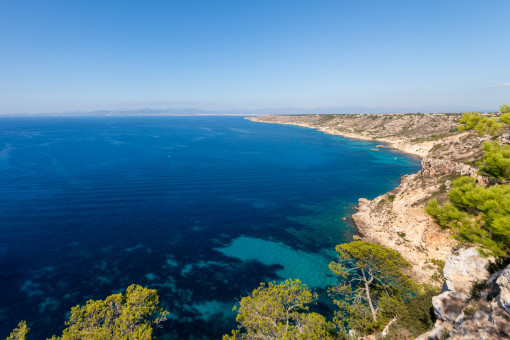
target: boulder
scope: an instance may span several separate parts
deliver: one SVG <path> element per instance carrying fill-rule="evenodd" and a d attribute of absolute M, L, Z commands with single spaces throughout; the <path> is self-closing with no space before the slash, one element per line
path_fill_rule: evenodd
<path fill-rule="evenodd" d="M 510 313 L 510 266 L 508 266 L 508 267 L 501 271 L 501 272 L 496 282 L 500 290 L 499 299 L 499 301 L 502 307 L 509 313 Z"/>
<path fill-rule="evenodd" d="M 439 295 L 432 298 L 432 304 L 436 315 L 440 320 L 454 322 L 462 312 L 463 309 L 470 297 L 466 294 L 457 292 L 449 291 L 445 291 Z"/>
<path fill-rule="evenodd" d="M 358 205 L 359 207 L 367 205 L 370 203 L 370 200 L 369 200 L 365 198 L 359 198 L 358 203 Z"/>
<path fill-rule="evenodd" d="M 443 323 L 438 322 L 433 329 L 417 337 L 415 340 L 431 340 L 442 339 L 446 338 L 450 331 L 452 327 L 452 324 L 447 322 Z"/>
<path fill-rule="evenodd" d="M 474 284 L 485 281 L 489 278 L 489 273 L 486 269 L 489 263 L 493 259 L 489 257 L 487 258 L 481 256 L 476 248 L 472 247 L 472 248 L 463 249 L 459 251 L 458 255 L 451 256 L 446 259 L 443 273 L 445 278 L 445 280 L 442 291 L 454 291 L 469 295 Z"/>
<path fill-rule="evenodd" d="M 471 290 L 476 283 L 486 281 L 489 277 L 489 273 L 486 269 L 491 258 L 485 258 L 480 255 L 475 247 L 460 250 L 457 255 L 452 255 L 446 259 L 443 274 L 445 278 L 441 294 L 432 298 L 432 302 L 435 314 L 441 320 L 450 322 L 454 322 L 462 312 L 463 309 L 471 296 Z"/>

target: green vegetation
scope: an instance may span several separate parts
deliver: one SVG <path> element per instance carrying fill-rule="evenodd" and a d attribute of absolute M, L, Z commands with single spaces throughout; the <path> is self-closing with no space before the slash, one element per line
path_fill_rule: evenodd
<path fill-rule="evenodd" d="M 120 293 L 109 296 L 104 300 L 89 300 L 85 306 L 77 306 L 72 308 L 70 317 L 66 324 L 67 328 L 65 329 L 60 337 L 52 336 L 51 340 L 98 339 L 152 339 L 153 326 L 158 324 L 165 319 L 168 312 L 158 307 L 159 299 L 156 290 L 144 288 L 138 285 L 132 285 L 127 288 L 125 296 Z"/>
<path fill-rule="evenodd" d="M 501 105 L 499 110 L 502 115 L 500 117 L 500 121 L 501 121 L 507 124 L 510 124 L 510 105 Z"/>
<path fill-rule="evenodd" d="M 424 333 L 433 327 L 435 322 L 435 316 L 433 312 L 432 299 L 435 296 L 439 294 L 439 289 L 433 288 L 429 286 L 424 286 L 422 291 L 406 303 L 407 314 L 393 324 L 391 329 L 386 339 L 410 339 Z"/>
<path fill-rule="evenodd" d="M 431 215 L 442 228 L 451 228 L 456 234 L 456 238 L 461 242 L 477 244 L 481 246 L 482 253 L 497 256 L 504 256 L 510 248 L 510 188 L 510 184 L 505 184 L 510 177 L 510 145 L 502 145 L 496 141 L 483 143 L 483 165 L 480 169 L 480 173 L 502 183 L 485 187 L 477 184 L 475 179 L 470 177 L 460 177 L 452 183 L 452 187 L 448 195 L 449 201 L 441 205 L 434 199 L 430 200 L 425 209 L 427 213 Z M 458 129 L 463 130 L 475 129 L 479 134 L 486 134 L 494 136 L 501 131 L 506 124 L 504 116 L 510 113 L 509 105 L 502 105 L 500 111 L 505 114 L 497 122 L 495 118 L 483 117 L 479 114 L 467 113 L 459 120 L 463 124 Z"/>
<path fill-rule="evenodd" d="M 410 278 L 402 271 L 410 267 L 409 263 L 396 251 L 371 243 L 356 240 L 347 244 L 338 245 L 336 249 L 338 253 L 339 261 L 330 263 L 330 270 L 339 277 L 339 284 L 329 290 L 334 299 L 334 303 L 338 306 L 339 310 L 335 312 L 334 322 L 343 330 L 351 329 L 362 335 L 370 334 L 381 330 L 390 319 L 403 317 L 407 312 L 405 303 L 410 300 L 416 292 L 417 288 Z"/>
<path fill-rule="evenodd" d="M 482 281 L 476 282 L 471 289 L 471 291 L 470 293 L 472 298 L 477 299 L 481 297 L 481 293 L 484 288 L 486 287 L 487 281 L 488 280 L 484 280 Z"/>
<path fill-rule="evenodd" d="M 463 226 L 470 227 L 470 223 L 469 218 L 467 214 L 463 212 L 458 210 L 454 205 L 448 202 L 441 206 L 439 204 L 436 199 L 431 199 L 425 207 L 425 211 L 434 218 L 437 224 L 442 228 L 450 228 L 454 229 L 457 227 Z"/>
<path fill-rule="evenodd" d="M 441 150 L 439 149 L 443 148 L 443 145 L 441 144 L 435 144 L 430 150 L 430 151 L 428 152 L 433 153 L 436 151 Z"/>
<path fill-rule="evenodd" d="M 338 309 L 333 319 L 334 323 L 330 323 L 320 314 L 309 312 L 309 307 L 318 297 L 298 280 L 288 280 L 281 283 L 263 283 L 248 296 L 242 298 L 238 306 L 233 309 L 238 311 L 237 319 L 238 327 L 228 335 L 224 335 L 223 340 L 245 339 L 350 339 L 349 331 L 353 331 L 358 335 L 372 334 L 381 331 L 390 320 L 397 321 L 393 327 L 401 328 L 406 327 L 410 329 L 408 333 L 415 336 L 430 328 L 434 322 L 431 315 L 431 297 L 438 293 L 428 288 L 420 289 L 403 271 L 411 266 L 398 252 L 372 243 L 357 240 L 346 244 L 337 245 L 338 260 L 330 264 L 330 270 L 338 276 L 340 282 L 328 291 Z"/>
<path fill-rule="evenodd" d="M 262 284 L 248 296 L 241 299 L 239 306 L 237 315 L 236 320 L 239 325 L 237 329 L 232 331 L 232 335 L 224 335 L 223 340 L 236 339 L 333 339 L 331 328 L 322 315 L 315 313 L 308 312 L 308 305 L 317 299 L 317 294 L 312 292 L 298 280 L 289 279 L 279 284 L 274 283 Z"/>
<path fill-rule="evenodd" d="M 495 117 L 489 117 L 483 116 L 479 113 L 465 113 L 459 122 L 462 124 L 459 127 L 459 131 L 474 130 L 481 135 L 486 135 L 496 136 L 502 131 L 503 123 L 499 122 Z"/>
<path fill-rule="evenodd" d="M 423 267 L 425 269 L 430 269 L 434 270 L 434 272 L 431 277 L 434 281 L 438 282 L 442 282 L 444 279 L 443 272 L 445 264 L 445 260 L 435 259 L 427 259 Z"/>
<path fill-rule="evenodd" d="M 53 336 L 50 340 L 78 340 L 83 339 L 92 340 L 115 339 L 126 340 L 130 339 L 145 340 L 152 339 L 153 327 L 166 319 L 168 312 L 158 307 L 159 299 L 156 290 L 144 288 L 138 285 L 132 285 L 127 288 L 125 296 L 120 293 L 109 296 L 104 300 L 89 300 L 85 306 L 76 306 L 72 308 L 69 320 L 65 323 L 67 327 L 59 337 Z M 6 340 L 24 340 L 26 335 L 29 331 L 25 321 L 21 321 Z"/>
<path fill-rule="evenodd" d="M 30 330 L 27 326 L 25 321 L 21 321 L 18 325 L 11 333 L 6 339 L 7 340 L 24 340 L 26 339 L 26 335 L 28 334 Z"/>
<path fill-rule="evenodd" d="M 449 136 L 459 131 L 456 129 L 454 130 L 449 130 L 449 133 L 433 134 L 429 136 L 416 138 L 409 141 L 412 143 L 419 143 L 427 141 L 436 141 Z"/>
<path fill-rule="evenodd" d="M 480 169 L 481 173 L 486 176 L 500 180 L 506 180 L 510 179 L 510 145 L 501 145 L 499 142 L 496 141 L 492 142 L 485 142 L 482 147 L 485 152 L 483 157 L 483 161 L 484 165 Z"/>
<path fill-rule="evenodd" d="M 334 119 L 337 116 L 332 114 L 330 115 L 321 115 L 319 119 L 316 123 L 318 125 L 322 125 L 326 124 Z"/>
<path fill-rule="evenodd" d="M 426 212 L 432 216 L 441 227 L 453 229 L 456 233 L 456 237 L 459 241 L 481 245 L 487 253 L 496 256 L 504 256 L 510 247 L 510 211 L 510 185 L 495 185 L 486 188 L 476 184 L 476 179 L 469 177 L 461 177 L 453 182 L 452 187 L 448 196 L 450 201 L 441 206 L 434 198 L 426 205 Z"/>

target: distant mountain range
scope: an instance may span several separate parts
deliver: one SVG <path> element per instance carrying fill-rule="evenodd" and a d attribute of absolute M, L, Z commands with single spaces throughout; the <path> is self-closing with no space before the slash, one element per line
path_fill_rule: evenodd
<path fill-rule="evenodd" d="M 449 112 L 490 112 L 494 111 L 471 107 L 465 107 L 460 110 L 430 107 L 424 108 L 420 111 L 414 110 L 410 108 L 394 108 L 390 109 L 381 107 L 371 107 L 345 106 L 343 107 L 322 107 L 310 109 L 306 109 L 293 107 L 281 108 L 272 108 L 241 110 L 240 109 L 230 110 L 208 110 L 193 108 L 189 108 L 151 109 L 148 108 L 138 109 L 100 110 L 92 111 L 51 112 L 43 113 L 27 113 L 5 114 L 0 115 L 1 116 L 163 116 L 186 115 L 225 115 L 248 116 L 275 114 L 281 115 L 312 114 L 347 114 L 370 113 L 415 113 L 420 112 L 424 113 Z"/>

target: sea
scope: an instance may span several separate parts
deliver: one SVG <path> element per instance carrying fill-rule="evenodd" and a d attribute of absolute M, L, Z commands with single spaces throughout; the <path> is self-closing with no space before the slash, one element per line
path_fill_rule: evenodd
<path fill-rule="evenodd" d="M 103 299 L 111 294 L 121 292 L 134 283 L 157 290 L 162 307 L 170 312 L 168 319 L 156 333 L 159 339 L 218 339 L 235 327 L 234 305 L 262 282 L 299 279 L 323 297 L 315 308 L 328 311 L 327 287 L 336 283 L 327 266 L 335 257 L 334 245 L 351 241 L 357 231 L 350 219 L 359 197 L 371 199 L 396 187 L 402 175 L 414 173 L 420 169 L 419 160 L 391 149 L 373 150 L 378 142 L 351 140 L 296 126 L 257 123 L 238 117 L 212 116 L 188 117 L 6 117 L 0 118 L 0 338 L 5 338 L 20 320 L 26 320 L 31 330 L 28 339 L 41 339 L 60 334 L 71 308 L 90 299 Z"/>

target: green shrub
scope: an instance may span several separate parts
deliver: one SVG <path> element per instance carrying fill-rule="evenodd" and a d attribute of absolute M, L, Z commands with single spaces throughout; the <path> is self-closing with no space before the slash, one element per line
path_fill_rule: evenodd
<path fill-rule="evenodd" d="M 480 168 L 481 173 L 489 177 L 502 180 L 506 180 L 510 179 L 510 145 L 501 145 L 499 142 L 496 141 L 492 142 L 485 142 L 482 147 L 485 152 L 483 157 L 483 161 L 484 165 Z"/>
<path fill-rule="evenodd" d="M 482 246 L 481 254 L 490 254 L 497 257 L 504 256 L 510 248 L 510 184 L 505 184 L 483 187 L 477 184 L 474 178 L 464 176 L 457 179 L 452 183 L 452 187 L 448 195 L 449 202 L 440 205 L 436 199 L 431 199 L 425 207 L 425 211 L 434 218 L 440 227 L 452 229 L 455 233 L 455 238 L 461 242 L 472 243 Z M 510 179 L 510 145 L 501 145 L 498 141 L 483 143 L 483 164 L 480 169 L 481 173 L 504 183 Z M 500 110 L 501 114 L 499 121 L 494 117 L 483 116 L 479 113 L 465 113 L 460 120 L 459 131 L 474 130 L 481 134 L 496 136 L 502 131 L 503 126 L 510 123 L 510 105 L 501 105 Z M 466 135 L 462 142 L 467 143 Z"/>
<path fill-rule="evenodd" d="M 470 293 L 472 298 L 477 299 L 481 297 L 481 293 L 484 288 L 486 287 L 487 282 L 486 280 L 484 281 L 479 281 L 474 284 L 472 288 Z"/>
<path fill-rule="evenodd" d="M 430 287 L 426 287 L 423 292 L 417 295 L 406 303 L 407 315 L 395 323 L 388 337 L 391 339 L 398 339 L 397 334 L 401 332 L 405 329 L 409 331 L 410 335 L 414 337 L 424 333 L 433 327 L 435 322 L 435 316 L 433 312 L 432 301 L 432 297 L 439 294 L 439 290 Z"/>
<path fill-rule="evenodd" d="M 429 152 L 432 153 L 439 150 L 443 147 L 443 144 L 439 143 L 437 144 L 436 144 L 431 148 Z"/>
<path fill-rule="evenodd" d="M 441 282 L 444 280 L 443 272 L 445 264 L 445 260 L 435 259 L 427 259 L 423 267 L 425 269 L 429 269 L 434 270 L 434 272 L 431 277 L 434 281 Z"/>
<path fill-rule="evenodd" d="M 500 256 L 504 255 L 510 247 L 510 205 L 510 185 L 497 185 L 485 188 L 476 184 L 475 179 L 468 177 L 461 177 L 453 182 L 449 195 L 450 202 L 441 205 L 434 199 L 430 200 L 424 210 L 434 218 L 440 227 L 455 230 L 458 241 L 478 244 L 485 248 L 485 253 Z"/>
<path fill-rule="evenodd" d="M 330 263 L 330 269 L 339 279 L 338 284 L 329 289 L 329 293 L 333 297 L 333 301 L 338 308 L 335 312 L 334 321 L 339 329 L 344 328 L 354 330 L 361 335 L 367 335 L 382 330 L 389 320 L 395 317 L 400 318 L 407 314 L 406 302 L 416 296 L 416 285 L 404 271 L 412 266 L 396 251 L 373 243 L 360 241 L 353 241 L 346 244 L 341 244 L 336 247 L 338 254 L 338 260 Z"/>
<path fill-rule="evenodd" d="M 507 124 L 510 124 L 510 105 L 501 105 L 499 110 L 502 114 L 499 119 L 503 122 Z"/>
<path fill-rule="evenodd" d="M 132 339 L 147 340 L 152 339 L 153 327 L 165 320 L 168 312 L 159 307 L 159 298 L 156 290 L 145 288 L 139 285 L 133 284 L 128 287 L 125 294 L 120 293 L 111 295 L 104 300 L 88 300 L 85 305 L 72 307 L 69 321 L 65 322 L 67 327 L 63 330 L 62 337 L 53 336 L 51 340 L 97 339 L 116 339 L 123 340 Z"/>
<path fill-rule="evenodd" d="M 499 122 L 496 118 L 492 117 L 486 117 L 481 115 L 477 112 L 478 113 L 465 113 L 459 121 L 461 124 L 458 129 L 461 131 L 474 130 L 481 135 L 487 135 L 496 136 L 502 131 L 503 123 Z"/>
<path fill-rule="evenodd" d="M 377 204 L 377 208 L 382 209 L 384 205 L 388 202 L 386 199 L 381 199 Z"/>
<path fill-rule="evenodd" d="M 441 206 L 436 199 L 432 199 L 426 204 L 425 211 L 434 218 L 436 222 L 442 229 L 449 228 L 456 230 L 462 225 L 470 226 L 471 223 L 467 214 L 463 212 L 458 209 L 452 204 L 448 202 Z"/>
<path fill-rule="evenodd" d="M 500 116 L 500 121 L 501 121 L 507 124 L 510 124 L 510 112 L 506 113 Z"/>
<path fill-rule="evenodd" d="M 471 210 L 471 212 L 476 212 L 476 208 L 482 204 L 487 198 L 486 192 L 483 187 L 477 186 L 476 181 L 473 177 L 463 176 L 454 181 L 448 196 L 451 202 L 458 208 L 466 210 Z"/>
<path fill-rule="evenodd" d="M 27 335 L 31 329 L 27 327 L 26 322 L 27 321 L 20 321 L 18 325 L 10 334 L 5 340 L 25 340 Z"/>

